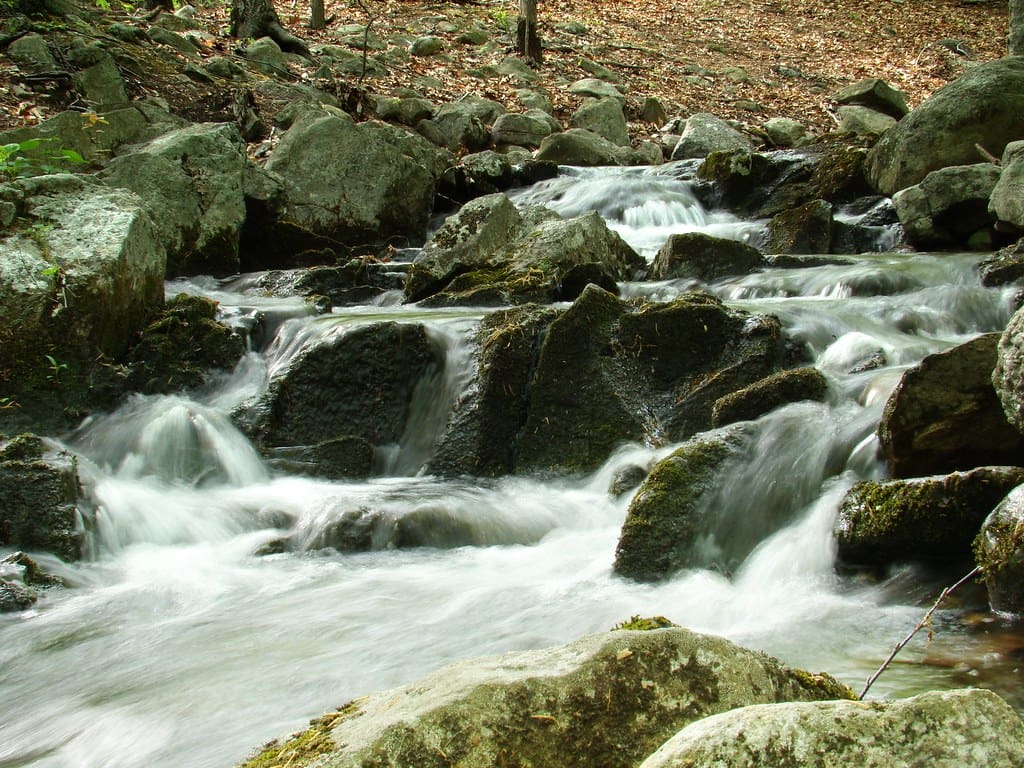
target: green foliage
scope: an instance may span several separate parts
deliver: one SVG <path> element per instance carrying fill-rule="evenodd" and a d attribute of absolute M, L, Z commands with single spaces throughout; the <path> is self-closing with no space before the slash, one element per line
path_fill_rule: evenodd
<path fill-rule="evenodd" d="M 0 145 L 0 178 L 13 179 L 67 171 L 74 166 L 86 163 L 76 150 L 54 146 L 58 140 L 51 138 L 33 138 L 21 142 Z"/>
<path fill-rule="evenodd" d="M 651 631 L 649 630 L 680 626 L 662 616 L 644 617 L 637 615 L 633 615 L 629 620 L 619 623 L 613 627 L 613 631 L 618 630 Z"/>
<path fill-rule="evenodd" d="M 47 354 L 45 356 L 49 364 L 47 376 L 47 380 L 55 384 L 60 384 L 60 377 L 62 372 L 68 368 L 68 363 L 59 362 L 54 356 Z"/>

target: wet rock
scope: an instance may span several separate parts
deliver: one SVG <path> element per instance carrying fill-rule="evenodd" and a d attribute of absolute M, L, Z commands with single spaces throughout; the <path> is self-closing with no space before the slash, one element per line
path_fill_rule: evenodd
<path fill-rule="evenodd" d="M 25 553 L 18 551 L 0 558 L 0 575 L 9 580 L 13 579 L 32 587 L 50 587 L 64 585 L 64 580 L 45 571 L 36 560 Z"/>
<path fill-rule="evenodd" d="M 716 427 L 739 421 L 755 419 L 783 405 L 806 400 L 823 401 L 827 395 L 828 383 L 824 375 L 815 368 L 799 368 L 779 372 L 715 401 L 712 413 L 712 425 Z"/>
<path fill-rule="evenodd" d="M 729 460 L 741 455 L 744 445 L 738 433 L 720 432 L 695 438 L 655 465 L 632 500 L 618 540 L 613 568 L 617 574 L 634 580 L 647 582 L 660 580 L 683 568 L 701 563 L 694 551 L 699 545 L 701 536 L 708 534 L 713 522 L 708 519 L 705 502 L 724 479 L 723 468 Z"/>
<path fill-rule="evenodd" d="M 882 137 L 869 153 L 866 168 L 869 181 L 879 194 L 891 196 L 900 190 L 919 183 L 931 172 L 945 167 L 975 163 L 978 157 L 975 145 L 980 145 L 993 154 L 1000 156 L 1008 142 L 1020 139 L 1014 120 L 1024 111 L 1024 57 L 1006 57 L 974 66 L 958 79 L 940 89 Z"/>
<path fill-rule="evenodd" d="M 974 544 L 975 561 L 982 568 L 992 610 L 1004 613 L 1024 614 L 1024 486 L 1017 486 L 1005 497 L 985 520 Z"/>
<path fill-rule="evenodd" d="M 571 123 L 573 127 L 588 130 L 619 146 L 626 147 L 630 146 L 630 139 L 622 104 L 619 99 L 607 97 L 596 100 L 590 100 L 582 105 L 572 116 Z"/>
<path fill-rule="evenodd" d="M 1008 246 L 998 251 L 991 256 L 981 261 L 977 266 L 982 285 L 989 287 L 1001 286 L 1018 281 L 1024 276 L 1024 238 L 1013 245 Z"/>
<path fill-rule="evenodd" d="M 1000 177 L 1000 169 L 993 165 L 984 163 L 965 166 L 951 166 L 929 173 L 920 184 L 905 188 L 893 196 L 893 203 L 909 242 L 923 248 L 937 248 L 963 246 L 978 230 L 990 230 L 995 220 L 988 210 L 990 196 Z"/>
<path fill-rule="evenodd" d="M 633 464 L 625 467 L 617 472 L 610 483 L 608 491 L 609 495 L 616 497 L 620 497 L 628 493 L 632 493 L 643 483 L 650 471 L 650 467 Z"/>
<path fill-rule="evenodd" d="M 33 605 L 38 599 L 38 593 L 34 589 L 16 581 L 11 581 L 0 578 L 0 614 L 25 610 Z"/>
<path fill-rule="evenodd" d="M 195 125 L 165 134 L 130 154 L 114 158 L 101 176 L 108 185 L 128 189 L 138 194 L 152 208 L 154 221 L 167 248 L 167 270 L 169 276 L 207 274 L 223 276 L 239 272 L 239 244 L 246 213 L 243 193 L 245 162 L 242 139 L 234 125 L 213 123 Z"/>
<path fill-rule="evenodd" d="M 1010 768 L 1024 761 L 1024 726 L 1014 710 L 994 692 L 973 689 L 925 693 L 908 699 L 863 702 L 841 701 L 761 705 L 739 708 L 698 721 L 686 727 L 642 763 L 639 768 L 750 768 L 761 765 L 806 767 L 830 765 L 885 766 L 910 766 L 925 762 L 935 768 L 959 768 L 968 764 Z"/>
<path fill-rule="evenodd" d="M 754 153 L 746 149 L 711 152 L 698 167 L 697 178 L 711 190 L 697 190 L 712 207 L 724 207 L 744 218 L 766 218 L 813 199 L 815 190 L 810 181 L 818 162 L 818 156 L 807 151 L 781 151 L 769 153 Z"/>
<path fill-rule="evenodd" d="M 202 297 L 180 294 L 170 300 L 154 321 L 146 327 L 129 355 L 127 384 L 132 390 L 148 394 L 166 393 L 197 387 L 206 380 L 210 372 L 231 370 L 245 352 L 244 340 L 228 328 L 217 321 L 217 305 L 212 300 Z"/>
<path fill-rule="evenodd" d="M 967 472 L 956 472 L 949 475 L 886 481 L 866 481 L 855 484 L 843 499 L 835 528 L 839 559 L 848 565 L 876 567 L 908 562 L 920 562 L 954 567 L 971 559 L 970 547 L 986 517 L 1007 494 L 1024 480 L 1024 469 L 1016 467 L 981 467 Z"/>
<path fill-rule="evenodd" d="M 394 263 L 371 256 L 350 259 L 340 266 L 314 266 L 305 269 L 267 272 L 257 281 L 260 291 L 276 297 L 300 296 L 310 299 L 317 297 L 326 298 L 329 306 L 345 306 L 366 303 L 390 291 L 402 291 L 406 277 L 406 265 Z"/>
<path fill-rule="evenodd" d="M 237 417 L 243 426 L 264 448 L 316 445 L 338 437 L 359 437 L 374 445 L 397 443 L 402 435 L 414 391 L 426 374 L 443 366 L 443 361 L 428 339 L 423 326 L 414 324 L 376 323 L 347 330 L 340 326 L 333 334 L 327 333 L 301 351 L 286 370 L 272 380 L 266 393 L 244 407 Z"/>
<path fill-rule="evenodd" d="M 989 210 L 1001 223 L 1017 230 L 1024 230 L 1024 140 L 1008 143 L 1001 159 L 1002 170 L 990 198 Z"/>
<path fill-rule="evenodd" d="M 372 121 L 357 124 L 347 117 L 309 110 L 288 130 L 268 159 L 266 168 L 280 176 L 284 184 L 286 204 L 280 218 L 312 233 L 344 241 L 378 242 L 392 240 L 422 242 L 433 205 L 435 183 L 453 163 L 450 157 L 416 134 L 388 124 Z"/>
<path fill-rule="evenodd" d="M 272 467 L 290 473 L 333 479 L 361 479 L 369 476 L 373 468 L 375 453 L 373 445 L 366 439 L 355 436 L 341 436 L 310 445 L 286 446 L 274 448 L 266 453 Z"/>
<path fill-rule="evenodd" d="M 0 546 L 49 552 L 67 560 L 79 559 L 83 532 L 78 521 L 77 505 L 81 496 L 75 458 L 66 452 L 48 450 L 35 436 L 22 436 L 3 443 L 0 449 Z"/>
<path fill-rule="evenodd" d="M 758 249 L 739 241 L 715 237 L 701 233 L 672 234 L 656 255 L 650 267 L 648 277 L 652 280 L 664 280 L 682 278 L 691 278 L 708 282 L 724 277 L 746 274 L 766 265 Z"/>
<path fill-rule="evenodd" d="M 831 248 L 833 221 L 832 215 L 833 205 L 823 200 L 815 200 L 798 207 L 784 211 L 774 216 L 769 224 L 766 250 L 772 253 L 803 254 L 820 254 L 829 253 Z"/>
<path fill-rule="evenodd" d="M 703 158 L 715 152 L 750 152 L 754 147 L 745 136 L 723 120 L 707 113 L 696 113 L 688 118 L 680 138 L 671 155 L 671 160 L 681 160 L 693 158 Z"/>
<path fill-rule="evenodd" d="M 636 764 L 687 723 L 742 705 L 791 700 L 806 701 L 852 694 L 831 678 L 788 669 L 770 657 L 743 649 L 719 638 L 698 635 L 678 627 L 648 631 L 618 631 L 585 637 L 566 646 L 468 661 L 447 667 L 404 688 L 374 694 L 312 722 L 309 730 L 268 746 L 244 767 L 284 763 L 315 743 L 320 760 L 335 766 L 363 766 L 376 763 L 430 767 L 456 763 L 467 768 L 490 768 L 497 765 L 559 765 L 568 768 L 622 768 Z M 444 754 L 436 759 L 438 745 L 444 745 Z"/>
<path fill-rule="evenodd" d="M 905 372 L 886 404 L 878 429 L 881 450 L 893 477 L 902 478 L 946 473 L 986 465 L 1018 465 L 1024 450 L 1020 433 L 1006 421 L 1007 385 L 1016 385 L 1017 379 L 992 371 L 996 364 L 996 348 L 1000 341 L 998 334 L 987 334 L 945 352 L 927 356 L 916 366 Z"/>
<path fill-rule="evenodd" d="M 906 102 L 906 94 L 892 87 L 879 78 L 869 78 L 845 87 L 832 96 L 832 100 L 838 104 L 863 106 L 888 115 L 898 121 L 910 112 Z"/>

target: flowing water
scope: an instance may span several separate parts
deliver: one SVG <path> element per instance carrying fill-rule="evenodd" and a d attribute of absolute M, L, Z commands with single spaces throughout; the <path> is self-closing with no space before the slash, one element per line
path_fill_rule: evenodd
<path fill-rule="evenodd" d="M 706 547 L 738 558 L 732 574 L 692 569 L 658 585 L 638 585 L 611 575 L 612 556 L 629 500 L 607 492 L 618 470 L 664 456 L 673 446 L 625 445 L 590 477 L 542 481 L 520 477 L 486 481 L 442 480 L 418 474 L 443 429 L 450 406 L 471 378 L 472 360 L 466 338 L 484 312 L 400 307 L 391 300 L 313 318 L 300 301 L 254 297 L 247 280 L 179 282 L 167 290 L 203 292 L 219 300 L 226 321 L 251 330 L 252 350 L 235 371 L 199 394 L 134 398 L 116 413 L 95 418 L 63 442 L 78 454 L 93 519 L 89 562 L 69 565 L 46 561 L 74 587 L 49 593 L 32 610 L 0 618 L 0 766 L 211 768 L 231 766 L 264 741 L 301 727 L 308 719 L 364 693 L 408 682 L 454 659 L 562 643 L 634 616 L 660 614 L 696 630 L 719 634 L 807 669 L 828 671 L 857 688 L 917 620 L 939 585 L 907 568 L 880 583 L 836 575 L 831 530 L 840 498 L 857 479 L 882 477 L 872 436 L 884 402 L 902 371 L 927 354 L 1004 326 L 1012 310 L 1010 291 L 981 288 L 972 270 L 976 255 L 873 255 L 834 264 L 766 271 L 708 286 L 734 307 L 777 314 L 792 336 L 806 344 L 831 383 L 828 403 L 796 403 L 759 419 L 746 434 L 747 449 L 711 500 L 721 521 Z M 420 382 L 409 426 L 397 445 L 378 447 L 378 474 L 370 481 L 342 483 L 281 474 L 268 468 L 226 415 L 282 369 L 310 339 L 381 319 L 424 323 L 447 356 L 446 367 Z M 518 194 L 519 203 L 546 203 L 568 216 L 594 209 L 648 257 L 671 232 L 701 230 L 757 242 L 761 227 L 704 211 L 688 191 L 683 168 L 671 165 L 651 171 L 577 170 Z M 1008 628 L 970 623 L 962 611 L 940 611 L 933 642 L 914 641 L 873 688 L 874 696 L 905 695 L 931 688 L 989 685 L 1024 708 L 1013 651 L 1022 643 Z M 353 515 L 368 515 L 373 551 L 349 555 L 322 548 L 334 526 Z M 690 281 L 624 285 L 624 294 L 666 300 L 694 287 Z M 285 534 L 302 551 L 266 555 Z M 424 546 L 401 548 L 410 529 Z"/>

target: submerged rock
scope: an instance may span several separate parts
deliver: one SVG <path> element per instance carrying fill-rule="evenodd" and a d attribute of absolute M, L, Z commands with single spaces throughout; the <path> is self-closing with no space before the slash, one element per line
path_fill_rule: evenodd
<path fill-rule="evenodd" d="M 640 768 L 821 768 L 828 766 L 928 766 L 932 768 L 960 768 L 971 765 L 993 768 L 1013 768 L 1024 763 L 1024 724 L 1011 707 L 996 694 L 985 690 L 958 690 L 925 693 L 908 699 L 863 702 L 845 701 L 769 704 L 740 708 L 702 719 L 683 729 L 641 764 Z"/>
<path fill-rule="evenodd" d="M 955 566 L 971 559 L 971 545 L 987 516 L 1013 488 L 1024 482 L 1024 467 L 981 467 L 967 472 L 956 472 L 949 475 L 889 481 L 863 481 L 853 486 L 842 501 L 835 528 L 839 559 L 850 566 L 883 566 L 907 562 L 920 562 L 946 566 Z"/>
<path fill-rule="evenodd" d="M 1007 495 L 985 520 L 974 544 L 975 562 L 983 568 L 983 575 L 988 591 L 990 605 L 994 611 L 1016 614 L 1024 614 L 1024 486 L 1018 486 Z"/>
<path fill-rule="evenodd" d="M 851 695 L 847 689 L 829 677 L 788 669 L 772 658 L 736 646 L 720 638 L 699 635 L 678 627 L 645 631 L 617 631 L 585 637 L 565 646 L 468 661 L 450 666 L 405 687 L 368 696 L 311 722 L 311 728 L 284 741 L 271 743 L 242 767 L 247 768 L 313 758 L 320 764 L 334 766 L 407 765 L 434 768 L 456 764 L 465 768 L 492 768 L 499 765 L 625 768 L 636 764 L 686 724 L 715 713 L 755 703 L 816 700 Z"/>

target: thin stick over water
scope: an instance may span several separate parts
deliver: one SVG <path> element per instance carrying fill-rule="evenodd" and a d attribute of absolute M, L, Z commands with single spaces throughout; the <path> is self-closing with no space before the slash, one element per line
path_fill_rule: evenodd
<path fill-rule="evenodd" d="M 868 679 L 864 688 L 858 698 L 863 700 L 873 684 L 887 668 L 897 655 L 913 638 L 917 633 L 926 627 L 930 627 L 932 615 L 949 595 L 965 583 L 982 573 L 982 566 L 977 566 L 951 586 L 945 588 L 934 603 L 910 633 L 896 645 L 892 651 L 879 668 Z"/>

